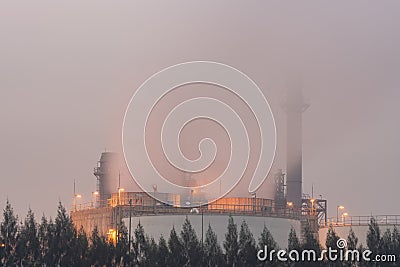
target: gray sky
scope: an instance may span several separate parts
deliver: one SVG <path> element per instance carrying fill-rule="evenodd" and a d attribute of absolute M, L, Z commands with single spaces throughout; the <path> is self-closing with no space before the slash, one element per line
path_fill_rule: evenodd
<path fill-rule="evenodd" d="M 351 215 L 398 214 L 399 169 L 400 147 L 398 140 L 400 129 L 398 122 L 400 89 L 400 3 L 396 1 L 339 1 L 331 2 L 311 1 L 287 4 L 280 1 L 248 1 L 238 4 L 227 1 L 100 1 L 93 2 L 69 1 L 0 2 L 0 209 L 8 197 L 19 214 L 24 217 L 29 206 L 40 216 L 43 212 L 54 217 L 58 199 L 68 207 L 72 204 L 73 179 L 77 180 L 78 191 L 90 202 L 90 193 L 95 190 L 95 180 L 92 171 L 103 149 L 118 151 L 121 147 L 120 140 L 122 119 L 127 104 L 135 89 L 152 74 L 168 66 L 191 60 L 211 60 L 228 64 L 246 73 L 259 85 L 272 105 L 278 128 L 278 148 L 277 167 L 284 168 L 285 134 L 285 115 L 280 106 L 289 80 L 294 76 L 302 76 L 304 95 L 312 105 L 304 114 L 303 191 L 310 192 L 312 182 L 317 193 L 327 197 L 331 215 L 335 215 L 335 205 L 342 204 Z"/>

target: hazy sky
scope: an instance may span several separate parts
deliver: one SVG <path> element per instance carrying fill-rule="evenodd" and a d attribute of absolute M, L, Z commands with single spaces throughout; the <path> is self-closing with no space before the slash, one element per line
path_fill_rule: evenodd
<path fill-rule="evenodd" d="M 304 113 L 303 138 L 303 192 L 310 192 L 312 182 L 317 195 L 321 194 L 328 199 L 330 215 L 335 216 L 336 205 L 343 204 L 351 215 L 388 214 L 399 214 L 400 130 L 398 119 L 400 112 L 400 3 L 396 1 L 308 1 L 285 3 L 281 1 L 245 1 L 235 4 L 230 1 L 26 1 L 0 1 L 0 209 L 4 208 L 5 201 L 8 197 L 18 213 L 23 217 L 30 206 L 39 216 L 43 213 L 55 216 L 58 199 L 70 208 L 72 200 L 73 180 L 77 180 L 78 191 L 90 202 L 90 192 L 95 191 L 95 179 L 92 172 L 103 149 L 119 151 L 122 119 L 129 100 L 136 88 L 151 75 L 165 67 L 190 60 L 211 60 L 228 64 L 246 73 L 259 85 L 271 103 L 278 126 L 278 148 L 277 167 L 284 168 L 285 135 L 285 114 L 281 106 L 288 83 L 294 75 L 302 77 L 304 94 L 312 106 Z"/>

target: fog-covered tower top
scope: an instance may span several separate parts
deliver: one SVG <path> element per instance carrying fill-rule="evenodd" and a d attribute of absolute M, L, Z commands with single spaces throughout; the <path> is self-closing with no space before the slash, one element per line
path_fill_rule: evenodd
<path fill-rule="evenodd" d="M 287 91 L 286 107 L 287 119 L 287 177 L 286 181 L 287 187 L 287 201 L 293 203 L 294 207 L 299 208 L 301 207 L 302 195 L 302 114 L 310 105 L 304 102 L 302 91 L 297 83 L 294 87 Z"/>

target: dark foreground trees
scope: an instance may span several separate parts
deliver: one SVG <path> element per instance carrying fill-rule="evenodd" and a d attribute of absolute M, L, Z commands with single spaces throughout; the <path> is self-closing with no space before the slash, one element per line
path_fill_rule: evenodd
<path fill-rule="evenodd" d="M 3 221 L 1 222 L 0 229 L 1 237 L 0 242 L 1 246 L 0 251 L 0 256 L 4 265 L 9 266 L 13 264 L 18 262 L 17 255 L 17 249 L 16 251 L 18 236 L 18 225 L 17 227 L 18 219 L 16 215 L 15 215 L 12 207 L 8 200 L 7 201 L 6 206 L 3 212 Z"/>
<path fill-rule="evenodd" d="M 203 239 L 198 237 L 188 218 L 184 221 L 180 231 L 176 231 L 175 226 L 171 230 L 169 236 L 155 240 L 147 235 L 144 227 L 140 222 L 133 234 L 131 247 L 128 243 L 128 231 L 124 226 L 116 244 L 110 242 L 95 229 L 92 233 L 87 234 L 81 229 L 75 229 L 71 220 L 65 209 L 60 202 L 55 220 L 43 216 L 38 224 L 31 209 L 23 220 L 19 221 L 10 203 L 7 201 L 0 224 L 0 266 L 115 266 L 195 266 L 294 266 L 374 266 L 373 263 L 340 261 L 329 262 L 326 258 L 321 262 L 288 262 L 278 261 L 276 257 L 271 260 L 259 261 L 257 257 L 258 252 L 266 247 L 277 252 L 279 248 L 267 226 L 262 229 L 260 236 L 254 237 L 252 232 L 246 221 L 242 221 L 239 227 L 231 216 L 229 219 L 224 239 L 219 241 L 217 235 L 209 224 Z M 382 263 L 376 266 L 398 266 L 400 250 L 400 233 L 396 227 L 387 230 L 382 233 L 376 221 L 371 219 L 365 248 L 361 247 L 357 238 L 352 228 L 347 237 L 347 249 L 356 249 L 361 252 L 368 248 L 373 254 L 396 255 L 398 261 Z M 311 232 L 310 228 L 306 225 L 301 240 L 293 228 L 289 231 L 287 251 L 296 250 L 301 254 L 304 250 L 314 249 L 319 253 L 322 248 L 315 236 Z M 336 249 L 339 238 L 332 226 L 327 233 L 326 246 Z"/>
<path fill-rule="evenodd" d="M 203 260 L 204 265 L 203 266 L 211 267 L 215 266 L 216 267 L 224 266 L 225 264 L 223 253 L 218 241 L 216 233 L 212 230 L 211 226 L 209 225 L 207 230 L 205 239 L 204 244 L 204 262 Z"/>
<path fill-rule="evenodd" d="M 225 240 L 223 244 L 225 251 L 225 259 L 228 266 L 233 266 L 237 265 L 238 259 L 238 254 L 239 250 L 238 239 L 237 226 L 234 222 L 233 218 L 231 216 L 229 217 L 227 233 L 225 235 Z"/>

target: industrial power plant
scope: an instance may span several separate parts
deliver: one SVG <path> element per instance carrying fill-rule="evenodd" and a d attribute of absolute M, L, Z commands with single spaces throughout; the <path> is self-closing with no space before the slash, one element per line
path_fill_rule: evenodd
<path fill-rule="evenodd" d="M 117 160 L 120 155 L 110 152 L 103 152 L 93 173 L 97 181 L 97 189 L 93 193 L 93 201 L 86 204 L 77 204 L 78 195 L 74 193 L 74 199 L 70 217 L 77 228 L 83 227 L 86 233 L 92 232 L 96 227 L 101 234 L 112 240 L 118 239 L 118 233 L 124 225 L 132 233 L 139 223 L 143 225 L 148 235 L 156 240 L 162 236 L 167 237 L 172 226 L 179 230 L 185 219 L 189 218 L 198 236 L 204 237 L 205 229 L 209 224 L 217 234 L 225 233 L 229 216 L 233 217 L 236 222 L 246 221 L 254 235 L 259 236 L 265 224 L 269 229 L 280 247 L 287 247 L 289 231 L 293 228 L 303 237 L 304 228 L 308 225 L 316 238 L 324 243 L 328 225 L 334 225 L 338 230 L 339 235 L 346 236 L 350 226 L 363 233 L 369 222 L 366 218 L 352 218 L 346 213 L 342 212 L 332 219 L 327 217 L 327 200 L 322 198 L 315 198 L 302 192 L 302 115 L 309 105 L 304 102 L 301 90 L 296 90 L 287 97 L 287 101 L 284 106 L 287 116 L 287 137 L 286 170 L 279 169 L 269 176 L 273 178 L 274 198 L 267 198 L 255 193 L 249 197 L 240 195 L 223 197 L 213 202 L 195 207 L 187 206 L 187 195 L 174 194 L 169 192 L 159 192 L 155 185 L 152 192 L 135 191 L 130 192 L 121 187 L 121 176 Z M 380 225 L 389 227 L 400 223 L 400 217 L 386 217 L 379 221 Z M 338 205 L 337 210 L 342 211 L 343 207 Z"/>
<path fill-rule="evenodd" d="M 318 225 L 327 222 L 327 200 L 317 199 L 302 194 L 302 142 L 301 138 L 302 126 L 302 114 L 308 106 L 303 101 L 301 90 L 297 92 L 288 97 L 286 106 L 288 131 L 287 138 L 287 159 L 286 174 L 280 169 L 273 174 L 275 195 L 273 199 L 265 198 L 256 193 L 249 197 L 245 196 L 231 196 L 222 198 L 210 203 L 195 208 L 186 206 L 186 196 L 164 192 L 158 192 L 156 185 L 153 192 L 127 192 L 120 184 L 121 176 L 117 160 L 120 155 L 110 152 L 103 152 L 93 173 L 97 180 L 97 188 L 93 195 L 92 203 L 77 205 L 77 196 L 74 192 L 73 206 L 71 212 L 72 219 L 77 228 L 82 227 L 88 234 L 96 227 L 100 233 L 111 239 L 115 239 L 124 224 L 131 231 L 136 228 L 139 221 L 145 228 L 147 233 L 157 240 L 161 235 L 168 236 L 170 230 L 173 226 L 179 229 L 186 217 L 189 218 L 198 235 L 204 237 L 204 226 L 210 225 L 218 233 L 224 233 L 230 215 L 237 221 L 246 221 L 254 234 L 260 234 L 264 225 L 268 226 L 280 246 L 284 248 L 287 244 L 287 237 L 292 227 L 300 233 L 306 222 L 310 225 L 317 236 Z"/>

